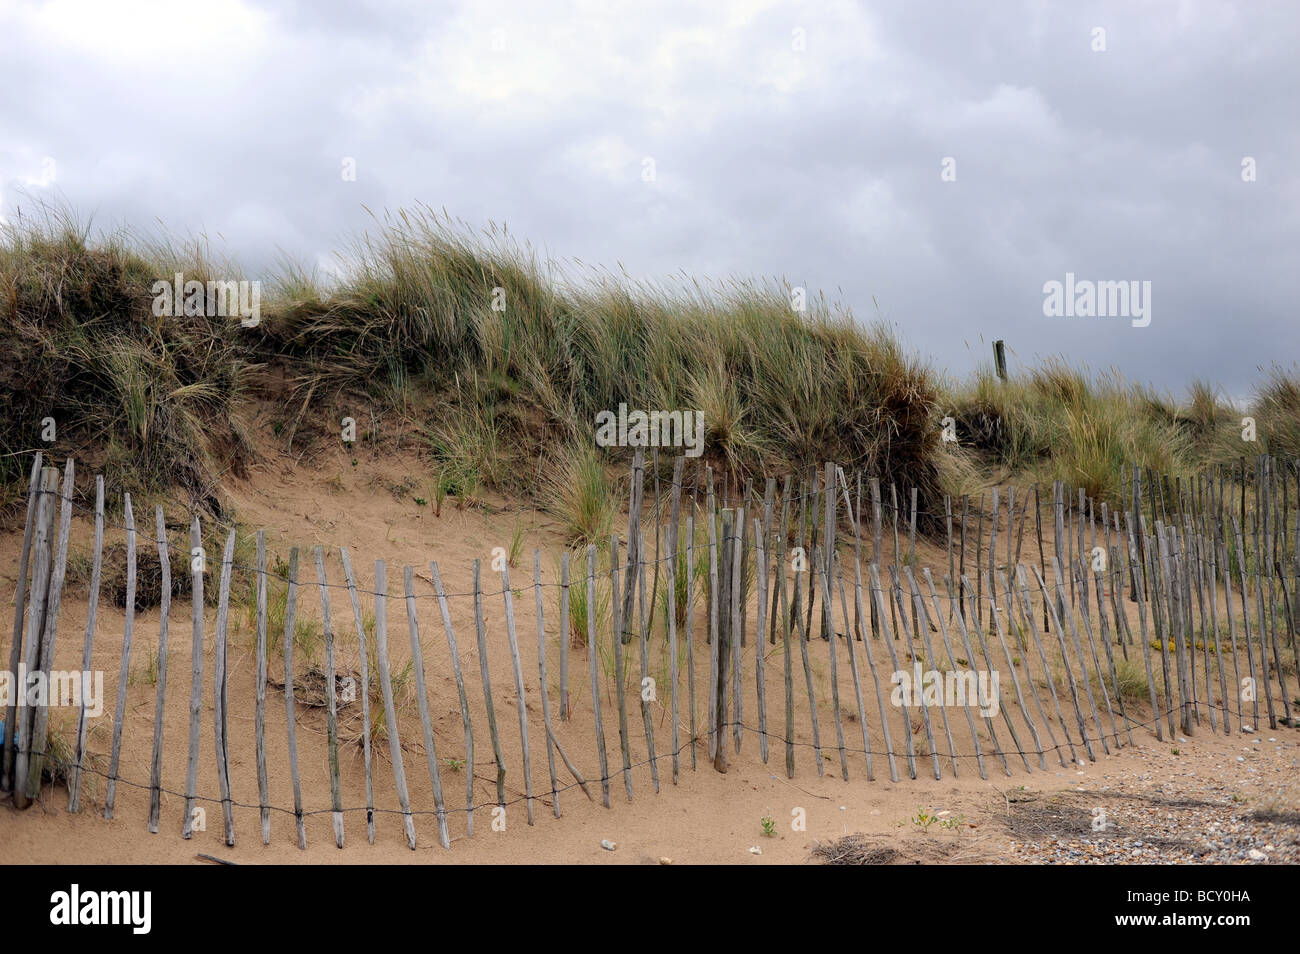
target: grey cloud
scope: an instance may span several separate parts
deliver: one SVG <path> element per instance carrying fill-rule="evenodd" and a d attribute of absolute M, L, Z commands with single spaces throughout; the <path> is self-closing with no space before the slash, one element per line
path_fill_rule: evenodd
<path fill-rule="evenodd" d="M 611 14 L 603 4 L 209 2 L 194 22 L 210 32 L 196 37 L 135 36 L 160 8 L 144 0 L 119 4 L 120 20 L 89 36 L 81 0 L 0 11 L 13 53 L 0 62 L 0 214 L 12 217 L 22 195 L 56 194 L 103 224 L 164 222 L 176 231 L 219 235 L 253 273 L 269 267 L 281 249 L 306 262 L 324 261 L 377 212 L 423 201 L 477 226 L 494 219 L 551 255 L 625 268 L 636 276 L 781 276 L 839 298 L 863 319 L 880 309 L 935 366 L 961 375 L 996 336 L 1006 338 L 1020 362 L 1055 353 L 1178 390 L 1193 377 L 1210 377 L 1240 395 L 1266 364 L 1300 355 L 1292 292 L 1300 205 L 1297 39 L 1300 11 L 1287 4 L 998 3 L 633 5 Z M 1043 318 L 1041 285 L 1070 271 L 1082 278 L 1152 280 L 1155 316 L 1147 329 L 1116 320 Z M 58 160 L 57 182 L 38 184 L 42 157 Z M 1241 182 L 1242 156 L 1258 160 L 1258 182 Z M 940 181 L 942 157 L 957 159 L 957 182 Z M 357 182 L 340 180 L 342 157 L 357 159 Z M 1092 28 L 1106 28 L 1107 52 L 1090 51 Z M 641 182 L 642 158 L 655 159 L 657 182 Z M 792 50 L 794 29 L 803 29 L 807 49 Z"/>

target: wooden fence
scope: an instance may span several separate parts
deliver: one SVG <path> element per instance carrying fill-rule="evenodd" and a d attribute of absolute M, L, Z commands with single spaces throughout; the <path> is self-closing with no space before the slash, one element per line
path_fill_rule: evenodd
<path fill-rule="evenodd" d="M 523 803 L 531 826 L 539 798 L 559 817 L 561 796 L 576 789 L 608 806 L 619 778 L 629 801 L 648 770 L 652 789 L 707 760 L 722 773 L 750 735 L 764 764 L 782 747 L 787 778 L 801 765 L 848 780 L 862 766 L 866 779 L 1043 771 L 1112 753 L 1142 731 L 1171 736 L 1292 724 L 1288 682 L 1298 671 L 1295 592 L 1300 572 L 1300 477 L 1295 466 L 1261 456 L 1253 469 L 1172 481 L 1138 471 L 1124 477 L 1124 506 L 1114 510 L 1058 483 L 1042 502 L 1038 490 L 991 489 L 990 500 L 945 499 L 943 513 L 921 511 L 915 489 L 900 506 L 898 490 L 829 463 L 800 477 L 734 487 L 700 467 L 688 485 L 685 458 L 674 460 L 670 479 L 652 460 L 653 501 L 646 501 L 646 457 L 634 451 L 627 537 L 561 557 L 559 581 L 546 580 L 539 551 L 531 566 L 535 628 L 520 620 L 527 588 L 512 584 L 508 561 L 491 569 L 500 582 L 486 590 L 478 560 L 467 593 L 447 593 L 437 563 L 402 568 L 401 583 L 419 728 L 403 726 L 389 641 L 390 584 L 385 560 L 376 560 L 370 585 L 360 580 L 347 547 L 339 549 L 343 580 L 330 580 L 322 547 L 311 553 L 314 578 L 293 547 L 284 573 L 269 570 L 265 533 L 257 531 L 255 565 L 236 561 L 236 527 L 225 527 L 212 638 L 204 632 L 208 563 L 200 515 L 189 516 L 189 553 L 171 543 L 161 505 L 152 523 L 161 577 L 152 748 L 148 781 L 119 777 L 136 608 L 138 533 L 130 496 L 122 496 L 122 522 L 106 521 L 104 480 L 96 476 L 93 512 L 74 501 L 74 461 L 60 472 L 34 459 L 16 595 L 9 676 L 52 673 L 74 508 L 94 517 L 94 543 L 81 668 L 91 666 L 106 526 L 126 534 L 125 618 L 107 768 L 89 765 L 84 695 L 66 774 L 69 811 L 79 811 L 87 772 L 104 776 L 103 815 L 113 819 L 118 783 L 149 789 L 147 831 L 158 832 L 163 794 L 184 799 L 181 836 L 192 837 L 198 802 L 220 803 L 224 841 L 235 844 L 234 807 L 259 809 L 261 838 L 270 843 L 273 812 L 294 817 L 298 847 L 306 848 L 305 817 L 328 812 L 341 849 L 347 814 L 364 812 L 371 843 L 378 815 L 400 814 L 408 846 L 416 848 L 415 816 L 432 815 L 443 848 L 458 834 L 473 835 L 475 811 Z M 247 573 L 255 592 L 254 703 L 256 806 L 232 795 L 227 657 L 234 572 Z M 168 675 L 172 575 L 189 569 L 191 610 L 188 746 L 184 777 L 164 784 L 163 741 Z M 16 706 L 10 699 L 0 781 L 21 809 L 42 796 L 43 772 L 57 756 L 47 741 L 48 706 Z M 299 613 L 314 582 L 324 640 L 324 748 L 299 748 L 302 684 L 294 656 Z M 272 804 L 266 736 L 286 732 L 293 807 Z M 328 764 L 330 807 L 304 806 L 299 756 Z M 210 691 L 217 794 L 197 791 L 205 693 Z M 268 583 L 285 587 L 281 661 L 270 650 Z M 948 559 L 941 586 L 917 561 L 918 526 Z M 364 764 L 364 792 L 341 769 L 340 747 L 357 745 Z M 268 723 L 272 665 L 281 666 L 284 726 Z M 421 631 L 421 607 L 436 601 L 446 655 Z M 384 741 L 397 808 L 375 804 Z M 359 660 L 361 692 L 349 696 L 337 664 L 342 655 Z M 360 708 L 360 742 L 340 738 L 340 712 Z M 536 628 L 536 675 L 526 675 L 520 637 Z M 501 600 L 505 632 L 489 634 L 485 602 Z M 412 785 L 407 760 L 422 749 L 429 782 Z M 443 787 L 449 770 L 465 776 L 464 806 Z M 462 732 L 435 731 L 454 701 Z M 545 751 L 546 783 L 535 782 L 534 751 Z M 1021 558 L 1030 522 L 1039 560 Z M 528 686 L 536 685 L 541 717 L 529 719 Z M 476 785 L 478 764 L 491 767 L 486 798 Z M 993 699 L 973 692 L 982 673 L 997 691 Z M 515 707 L 518 737 L 497 710 Z M 477 656 L 478 679 L 461 664 Z M 920 691 L 904 694 L 904 672 Z"/>

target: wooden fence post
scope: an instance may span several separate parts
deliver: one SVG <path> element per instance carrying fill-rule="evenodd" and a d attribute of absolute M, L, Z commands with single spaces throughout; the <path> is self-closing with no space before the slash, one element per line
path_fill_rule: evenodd
<path fill-rule="evenodd" d="M 283 636 L 282 641 L 284 664 L 284 685 L 288 749 L 298 843 L 299 850 L 306 850 L 305 820 L 303 813 L 297 748 L 293 652 L 296 632 L 295 621 L 297 601 L 297 583 L 299 563 L 299 549 L 293 546 L 290 551 Z"/>
<path fill-rule="evenodd" d="M 67 458 L 62 487 L 62 499 L 57 546 L 49 586 L 43 623 L 40 630 L 39 667 L 46 677 L 46 686 L 50 685 L 49 677 L 53 662 L 62 592 L 66 576 L 66 565 L 71 514 L 74 473 L 73 458 Z M 31 761 L 28 776 L 27 797 L 34 800 L 40 795 L 42 769 L 48 756 L 47 731 L 50 698 L 46 698 L 44 705 L 38 705 L 33 709 L 30 745 Z M 129 646 L 129 627 L 123 645 Z M 124 656 L 129 650 L 124 648 Z"/>
<path fill-rule="evenodd" d="M 270 815 L 265 728 L 267 677 L 267 560 L 265 532 L 260 529 L 256 535 L 256 607 L 257 613 L 256 636 L 255 709 L 255 755 L 258 781 L 260 825 L 264 844 L 270 844 Z"/>
<path fill-rule="evenodd" d="M 420 638 L 413 582 L 413 567 L 407 565 L 404 569 L 404 590 L 413 667 L 416 685 L 418 711 L 422 727 L 427 767 L 430 775 L 435 804 L 439 841 L 443 848 L 449 848 L 450 844 L 443 793 L 434 736 L 429 711 L 427 685 L 422 646 Z"/>
<path fill-rule="evenodd" d="M 23 658 L 23 624 L 28 595 L 28 574 L 32 552 L 32 541 L 40 502 L 44 499 L 39 494 L 43 478 L 42 453 L 37 452 L 34 457 L 29 480 L 29 490 L 23 541 L 20 557 L 14 613 L 13 634 L 8 666 L 10 685 L 17 689 L 19 668 Z M 17 704 L 19 692 L 13 691 L 4 712 L 7 729 L 0 758 L 0 791 L 10 791 L 13 786 L 13 775 L 20 708 Z"/>
<path fill-rule="evenodd" d="M 229 847 L 235 844 L 233 809 L 230 784 L 230 766 L 228 742 L 227 669 L 227 629 L 232 566 L 237 532 L 232 528 L 228 535 L 222 560 L 214 649 L 214 737 L 219 791 L 222 804 L 225 842 Z"/>
<path fill-rule="evenodd" d="M 88 603 L 87 621 L 84 635 L 81 671 L 84 679 L 93 664 L 93 645 L 102 571 L 102 548 L 104 532 L 104 482 L 102 476 L 96 476 L 96 511 L 94 558 Z M 75 750 L 75 765 L 69 777 L 69 811 L 75 813 L 80 810 L 80 788 L 84 763 L 87 728 L 86 708 L 88 694 L 83 680 Z M 163 580 L 163 609 L 161 617 L 160 647 L 166 648 L 167 610 L 170 603 L 169 581 L 170 577 L 166 558 L 165 539 L 163 539 L 164 548 L 160 555 Z M 165 687 L 165 664 L 159 671 L 159 687 Z M 160 540 L 163 532 L 160 508 L 159 525 Z M 156 815 L 151 830 L 157 832 Z"/>
<path fill-rule="evenodd" d="M 728 722 L 727 708 L 728 669 L 731 656 L 731 631 L 730 592 L 733 575 L 732 568 L 735 547 L 731 540 L 734 535 L 734 512 L 725 508 L 721 514 L 721 525 L 719 553 L 717 612 L 718 624 L 714 650 L 717 662 L 715 674 L 713 723 L 715 727 L 716 742 L 713 758 L 715 770 L 724 774 L 727 770 L 725 728 Z M 723 612 L 725 606 L 729 611 Z"/>
<path fill-rule="evenodd" d="M 147 828 L 150 833 L 157 833 L 159 826 L 163 740 L 163 722 L 165 710 L 168 652 L 169 617 L 171 600 L 171 580 L 169 548 L 162 505 L 156 505 L 156 540 L 160 564 L 160 627 L 157 655 L 157 678 L 153 746 L 151 765 L 150 804 Z M 94 610 L 97 599 L 99 568 L 99 542 L 102 538 L 102 509 L 97 505 L 97 539 L 95 568 L 91 600 L 91 617 L 88 624 L 83 670 L 89 669 Z M 84 739 L 84 708 L 78 735 L 78 764 L 80 762 Z M 102 505 L 102 478 L 97 478 L 99 501 Z"/>
<path fill-rule="evenodd" d="M 192 631 L 191 658 L 191 691 L 189 703 L 190 716 L 184 817 L 182 827 L 182 838 L 192 838 L 194 820 L 197 783 L 204 661 L 203 637 L 204 619 L 204 577 L 206 558 L 202 544 L 200 520 L 196 512 L 191 521 L 189 565 L 191 577 Z"/>
<path fill-rule="evenodd" d="M 127 539 L 127 570 L 125 619 L 114 723 L 109 775 L 106 790 L 104 817 L 111 820 L 114 814 L 116 785 L 129 676 L 129 668 L 132 643 L 137 581 L 136 552 L 136 535 L 130 494 L 124 494 L 124 510 Z"/>
<path fill-rule="evenodd" d="M 376 651 L 382 697 L 385 709 L 385 728 L 400 808 L 403 815 L 404 827 L 408 846 L 413 852 L 416 848 L 416 834 L 411 812 L 409 794 L 404 767 L 396 709 L 393 693 L 387 641 L 386 612 L 387 582 L 385 560 L 376 560 L 374 574 Z M 472 766 L 467 766 L 467 772 L 472 775 Z"/>
<path fill-rule="evenodd" d="M 367 640 L 363 618 L 349 552 L 346 547 L 340 547 L 340 555 L 349 592 L 357 632 L 360 657 L 362 691 L 361 696 L 363 723 L 363 757 L 365 777 L 368 843 L 373 844 L 375 835 L 373 779 L 372 772 L 372 753 L 370 699 L 370 681 Z"/>
<path fill-rule="evenodd" d="M 465 739 L 465 756 L 464 768 L 466 779 L 467 832 L 472 838 L 474 829 L 474 797 L 473 782 L 474 748 L 471 717 L 459 653 L 444 588 L 436 562 L 430 562 L 430 570 L 438 600 L 448 646 L 453 675 L 457 688 Z"/>

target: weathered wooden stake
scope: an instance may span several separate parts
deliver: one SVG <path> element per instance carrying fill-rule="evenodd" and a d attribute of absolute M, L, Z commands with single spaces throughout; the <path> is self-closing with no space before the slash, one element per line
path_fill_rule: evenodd
<path fill-rule="evenodd" d="M 19 666 L 23 659 L 23 626 L 29 586 L 29 569 L 32 552 L 32 543 L 40 502 L 44 499 L 39 495 L 42 479 L 42 453 L 38 452 L 34 456 L 29 482 L 29 489 L 25 525 L 14 604 L 13 636 L 8 665 L 10 686 L 18 686 Z M 12 790 L 18 720 L 17 694 L 12 692 L 5 709 L 5 723 L 9 728 L 6 732 L 0 760 L 0 791 Z M 79 773 L 72 778 L 75 785 L 79 780 Z"/>
<path fill-rule="evenodd" d="M 467 834 L 472 838 L 474 827 L 474 745 L 471 716 L 457 642 L 451 620 L 447 599 L 436 562 L 430 562 L 430 571 L 438 601 L 449 651 L 450 660 L 457 689 L 465 739 L 465 755 L 464 770 L 466 782 Z"/>
<path fill-rule="evenodd" d="M 307 846 L 299 770 L 296 731 L 295 681 L 293 655 L 296 629 L 296 611 L 298 596 L 299 549 L 293 546 L 290 550 L 283 637 L 282 642 L 284 658 L 284 686 L 288 749 L 298 844 L 299 850 L 305 850 Z"/>
<path fill-rule="evenodd" d="M 610 808 L 610 777 L 599 693 L 597 632 L 595 617 L 596 600 L 595 579 L 596 547 L 589 544 L 587 552 L 587 598 L 586 607 L 589 663 L 594 725 L 601 777 L 602 793 L 602 802 L 605 808 Z"/>
<path fill-rule="evenodd" d="M 265 532 L 260 530 L 256 533 L 257 563 L 256 597 L 257 613 L 256 649 L 255 752 L 258 781 L 261 830 L 264 844 L 270 844 L 270 808 L 265 737 L 265 719 L 267 676 L 267 562 Z"/>
<path fill-rule="evenodd" d="M 497 777 L 496 782 L 498 807 L 505 809 L 505 793 L 504 784 L 506 773 L 493 701 L 487 651 L 487 645 L 482 600 L 481 575 L 481 562 L 476 559 L 473 565 L 473 585 L 475 622 L 481 678 L 484 691 L 484 699 L 494 757 L 497 765 Z M 467 764 L 466 770 L 472 774 L 473 768 Z"/>
<path fill-rule="evenodd" d="M 508 643 L 511 655 L 516 693 L 516 704 L 520 729 L 527 816 L 528 825 L 535 825 L 535 808 L 531 777 L 531 766 L 524 681 L 516 631 L 513 598 L 513 593 L 510 586 L 508 563 L 503 563 L 501 573 Z"/>
<path fill-rule="evenodd" d="M 539 668 L 539 682 L 542 699 L 543 719 L 546 732 L 546 748 L 554 817 L 560 817 L 555 762 L 555 756 L 546 662 L 546 649 L 543 598 L 541 578 L 541 556 L 540 549 L 534 549 L 534 586 L 537 621 L 537 633 Z M 561 644 L 566 640 L 565 630 L 561 630 Z"/>
<path fill-rule="evenodd" d="M 416 682 L 417 706 L 422 728 L 427 767 L 430 776 L 434 799 L 439 841 L 443 848 L 450 848 L 446 813 L 435 742 L 429 710 L 427 684 L 413 583 L 413 567 L 407 565 L 403 571 L 404 590 L 413 668 Z"/>
<path fill-rule="evenodd" d="M 124 495 L 124 519 L 127 536 L 127 571 L 124 631 L 120 662 L 117 698 L 115 712 L 109 775 L 106 787 L 104 817 L 111 820 L 114 815 L 116 788 L 120 759 L 121 741 L 129 679 L 130 656 L 132 648 L 137 581 L 136 532 L 131 502 L 129 493 Z"/>
<path fill-rule="evenodd" d="M 206 556 L 203 548 L 199 516 L 195 513 L 192 517 L 190 539 L 191 545 L 190 556 L 192 621 L 190 714 L 185 809 L 181 836 L 187 839 L 192 838 L 196 799 L 204 661 L 203 635 L 204 623 L 204 575 L 206 568 Z"/>
<path fill-rule="evenodd" d="M 151 833 L 157 833 L 159 829 L 163 740 L 163 718 L 165 709 L 168 651 L 168 637 L 171 588 L 170 560 L 163 509 L 159 504 L 156 508 L 156 541 L 160 564 L 160 628 L 157 655 L 157 677 L 153 745 L 151 765 L 150 805 L 147 829 Z M 86 647 L 83 657 L 83 671 L 89 670 L 91 637 L 98 594 L 100 547 L 102 540 L 102 477 L 97 477 L 97 514 L 95 571 L 93 577 L 87 633 Z M 84 703 L 83 718 L 78 731 L 78 764 L 84 744 Z M 70 792 L 70 801 L 75 794 Z"/>
<path fill-rule="evenodd" d="M 337 697 L 334 634 L 332 624 L 328 586 L 323 559 L 323 549 L 317 545 L 314 552 L 321 601 L 326 663 L 327 737 L 331 790 L 331 802 L 334 831 L 337 848 L 343 849 L 344 845 L 344 826 L 338 746 Z"/>
<path fill-rule="evenodd" d="M 348 588 L 358 639 L 360 657 L 361 697 L 363 724 L 363 759 L 364 763 L 368 844 L 373 844 L 375 835 L 373 780 L 372 772 L 370 695 L 371 687 L 368 660 L 367 637 L 349 552 L 346 547 L 340 547 L 340 555 Z"/>
<path fill-rule="evenodd" d="M 230 765 L 228 741 L 227 668 L 227 631 L 231 577 L 236 536 L 236 532 L 233 527 L 228 534 L 222 561 L 214 647 L 214 736 L 219 790 L 222 803 L 225 842 L 229 847 L 235 844 L 233 809 L 230 784 Z"/>
<path fill-rule="evenodd" d="M 374 582 L 375 601 L 374 605 L 377 660 L 381 691 L 385 709 L 385 728 L 398 798 L 403 817 L 407 843 L 410 850 L 416 850 L 416 834 L 410 804 L 409 792 L 405 775 L 397 716 L 393 693 L 387 641 L 386 614 L 387 582 L 385 561 L 378 559 L 375 563 Z M 467 765 L 466 770 L 472 777 L 472 765 Z M 475 575 L 476 583 L 478 565 L 475 561 Z"/>
<path fill-rule="evenodd" d="M 161 713 L 166 681 L 166 651 L 168 616 L 170 604 L 170 572 L 161 507 L 157 516 L 162 589 L 159 654 L 158 697 L 155 718 L 154 788 L 157 787 L 160 768 L 160 747 Z M 104 482 L 102 476 L 96 475 L 96 493 L 94 559 L 88 601 L 87 621 L 84 635 L 81 672 L 86 673 L 91 671 L 93 659 L 93 646 L 102 572 L 102 548 L 104 532 Z M 87 729 L 87 695 L 83 684 L 79 711 L 75 750 L 75 765 L 69 776 L 69 811 L 75 813 L 80 809 L 80 789 L 85 756 Z M 151 793 L 151 832 L 157 832 L 157 813 L 153 809 L 154 800 Z M 20 576 L 20 589 L 24 581 L 25 565 Z"/>

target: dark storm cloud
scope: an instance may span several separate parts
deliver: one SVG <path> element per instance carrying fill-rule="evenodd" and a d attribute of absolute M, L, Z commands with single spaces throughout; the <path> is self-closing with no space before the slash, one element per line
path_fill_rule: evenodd
<path fill-rule="evenodd" d="M 1288 4 L 807 3 L 615 4 L 600 3 L 208 2 L 58 0 L 0 7 L 7 56 L 0 60 L 0 208 L 11 219 L 21 202 L 56 196 L 101 224 L 165 225 L 218 238 L 255 273 L 270 266 L 280 250 L 324 268 L 351 235 L 374 224 L 368 214 L 424 202 L 477 226 L 496 220 L 546 252 L 657 278 L 674 274 L 779 276 L 838 297 L 862 319 L 880 312 L 940 368 L 962 374 L 1002 336 L 1022 362 L 1056 353 L 1178 390 L 1199 375 L 1244 394 L 1260 365 L 1300 355 L 1293 293 L 1299 212 L 1297 10 Z M 1070 272 L 1081 279 L 1152 281 L 1152 324 L 1140 329 L 1121 319 L 1043 317 L 1043 284 Z M 1242 182 L 1241 161 L 1255 159 L 1259 181 Z M 956 181 L 941 181 L 943 158 L 955 159 Z M 344 159 L 356 160 L 356 182 L 340 176 Z M 1093 51 L 1096 27 L 1105 29 L 1105 52 Z M 642 181 L 646 158 L 654 161 L 655 181 Z"/>

